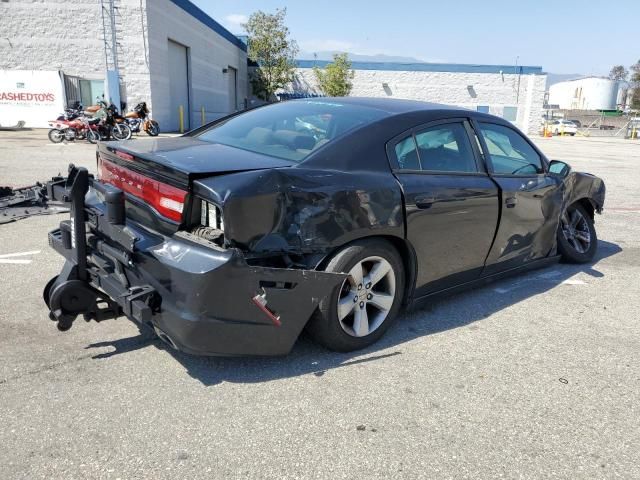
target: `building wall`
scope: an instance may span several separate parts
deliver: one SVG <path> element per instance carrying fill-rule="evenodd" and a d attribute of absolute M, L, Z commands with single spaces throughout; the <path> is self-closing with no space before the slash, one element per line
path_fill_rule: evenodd
<path fill-rule="evenodd" d="M 221 71 L 230 66 L 237 68 L 237 88 L 236 109 L 243 108 L 248 92 L 246 52 L 185 10 L 196 11 L 197 7 L 185 0 L 115 0 L 119 10 L 118 25 L 119 61 L 122 98 L 131 109 L 137 102 L 146 101 L 154 118 L 160 122 L 161 129 L 177 116 L 177 112 L 170 111 L 167 55 L 169 38 L 189 47 L 190 57 L 191 127 L 199 126 L 201 122 L 201 107 L 205 108 L 207 122 L 231 112 L 228 75 Z M 12 0 L 0 3 L 0 70 L 59 70 L 68 75 L 104 81 L 106 68 L 100 0 Z"/>
<path fill-rule="evenodd" d="M 190 86 L 190 127 L 194 128 L 201 125 L 201 110 L 205 108 L 205 121 L 210 121 L 221 117 L 231 112 L 229 97 L 229 74 L 222 71 L 230 66 L 237 69 L 237 95 L 235 101 L 236 110 L 244 108 L 244 102 L 248 95 L 247 68 L 247 58 L 246 53 L 199 21 L 169 0 L 149 0 L 147 5 L 148 13 L 151 78 L 151 92 L 154 118 L 162 124 L 170 124 L 179 113 L 171 111 L 167 98 L 170 90 L 168 70 L 169 66 L 168 43 L 169 39 L 188 47 Z"/>
<path fill-rule="evenodd" d="M 59 70 L 68 75 L 89 79 L 104 80 L 106 70 L 102 25 L 101 9 L 99 0 L 45 0 L 38 2 L 27 0 L 12 0 L 0 6 L 0 70 Z M 144 17 L 145 1 L 141 5 L 139 0 L 118 0 L 120 15 L 119 19 L 121 34 L 118 39 L 121 46 L 119 54 L 120 72 L 130 107 L 138 101 L 149 100 L 149 70 L 145 60 L 145 46 L 141 28 Z"/>
<path fill-rule="evenodd" d="M 543 104 L 546 80 L 546 74 L 524 74 L 520 75 L 493 73 L 438 72 L 410 71 L 364 70 L 355 69 L 351 96 L 400 98 L 447 104 L 473 109 L 479 106 L 488 106 L 491 114 L 503 116 L 505 107 L 518 107 L 516 125 L 524 131 L 530 133 L 538 133 Z M 319 93 L 313 70 L 309 68 L 298 68 L 297 79 L 291 87 L 291 92 L 300 92 Z M 518 80 L 520 84 L 518 95 Z"/>
<path fill-rule="evenodd" d="M 549 104 L 559 105 L 560 109 L 601 110 L 615 110 L 618 102 L 618 96 L 619 82 L 604 78 L 589 77 L 591 78 L 586 78 L 556 83 L 549 88 Z"/>

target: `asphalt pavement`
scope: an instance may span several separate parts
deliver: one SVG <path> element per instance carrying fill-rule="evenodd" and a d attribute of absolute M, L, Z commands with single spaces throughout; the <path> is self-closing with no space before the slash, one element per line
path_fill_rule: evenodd
<path fill-rule="evenodd" d="M 59 271 L 63 259 L 47 247 L 47 234 L 64 216 L 33 217 L 0 227 L 0 479 L 122 479 L 303 478 L 564 479 L 640 478 L 640 142 L 619 139 L 565 137 L 534 139 L 550 157 L 603 177 L 608 185 L 605 212 L 595 220 L 601 246 L 593 264 L 579 266 L 560 264 L 437 301 L 420 310 L 405 313 L 379 344 L 354 354 L 329 353 L 302 337 L 289 356 L 278 358 L 201 358 L 175 353 L 125 319 L 96 323 L 77 322 L 69 332 L 60 334 L 49 320 L 40 295 L 45 282 Z M 95 147 L 87 144 L 50 145 L 44 131 L 0 132 L 0 185 L 27 185 L 64 172 L 69 161 L 95 169 Z"/>

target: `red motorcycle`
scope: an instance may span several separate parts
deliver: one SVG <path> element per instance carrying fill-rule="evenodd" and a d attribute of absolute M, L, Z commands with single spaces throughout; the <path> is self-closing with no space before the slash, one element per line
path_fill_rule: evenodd
<path fill-rule="evenodd" d="M 77 101 L 72 108 L 65 109 L 65 113 L 54 120 L 48 122 L 52 128 L 48 133 L 49 140 L 54 143 L 59 143 L 64 140 L 69 141 L 79 140 L 87 138 L 86 131 L 86 123 L 83 118 L 84 117 L 82 105 Z"/>

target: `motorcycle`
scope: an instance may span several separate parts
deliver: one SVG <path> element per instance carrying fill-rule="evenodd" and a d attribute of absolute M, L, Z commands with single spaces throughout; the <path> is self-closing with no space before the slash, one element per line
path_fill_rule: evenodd
<path fill-rule="evenodd" d="M 100 136 L 100 140 L 109 140 L 112 138 L 116 140 L 127 140 L 131 138 L 132 132 L 125 118 L 119 114 L 117 108 L 114 104 L 108 105 L 104 101 L 100 100 L 98 103 L 99 108 L 95 114 L 95 118 L 101 119 L 97 126 L 97 130 Z"/>
<path fill-rule="evenodd" d="M 72 107 L 65 109 L 65 112 L 55 120 L 49 121 L 49 125 L 52 127 L 48 133 L 48 136 L 51 142 L 55 143 L 59 143 L 64 140 L 69 141 L 80 140 L 86 137 L 84 125 L 82 121 L 83 113 L 82 105 L 77 101 Z"/>
<path fill-rule="evenodd" d="M 159 133 L 159 123 L 149 118 L 149 113 L 146 102 L 141 102 L 134 107 L 133 111 L 126 113 L 125 117 L 129 126 L 134 133 L 139 133 L 142 128 L 149 136 L 157 136 Z"/>

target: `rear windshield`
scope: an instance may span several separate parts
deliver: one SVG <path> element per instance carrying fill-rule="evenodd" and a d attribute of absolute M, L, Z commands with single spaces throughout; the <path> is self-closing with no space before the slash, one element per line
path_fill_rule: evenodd
<path fill-rule="evenodd" d="M 387 116 L 386 112 L 372 108 L 343 104 L 338 102 L 317 100 L 283 102 L 249 111 L 218 124 L 195 136 L 204 141 L 222 144 L 299 163 L 317 149 L 349 131 Z"/>

